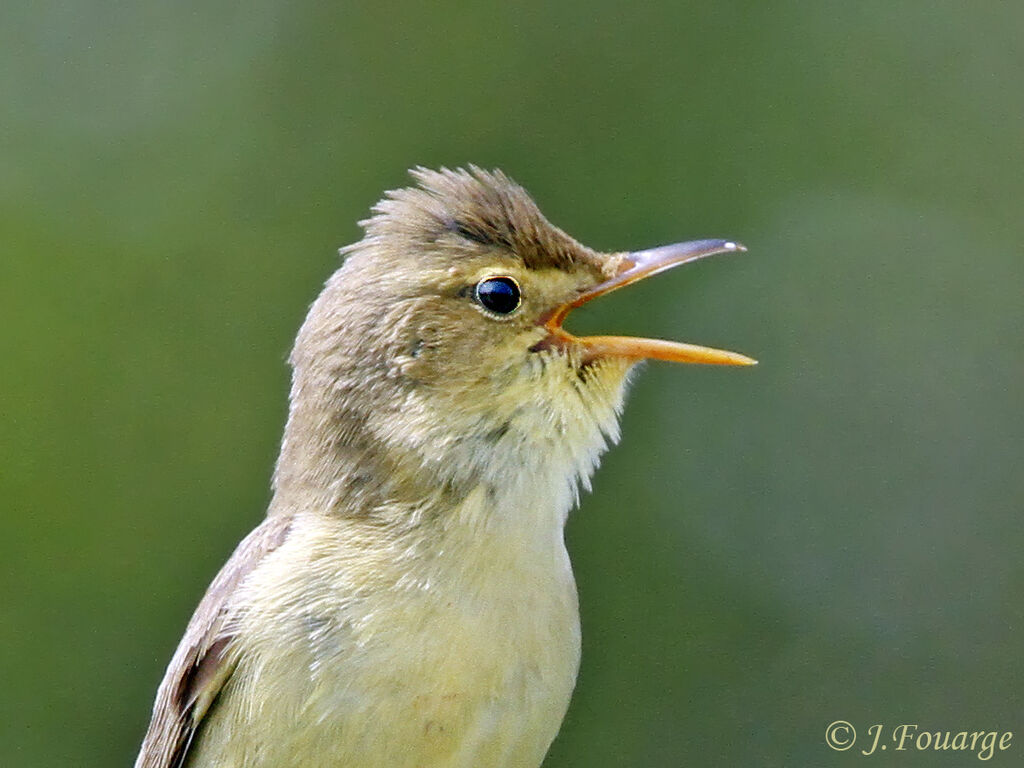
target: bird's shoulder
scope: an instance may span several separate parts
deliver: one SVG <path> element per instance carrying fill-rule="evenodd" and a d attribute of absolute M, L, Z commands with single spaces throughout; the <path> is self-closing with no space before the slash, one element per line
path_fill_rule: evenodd
<path fill-rule="evenodd" d="M 268 554 L 280 547 L 287 537 L 292 523 L 286 517 L 269 517 L 242 541 L 213 581 L 193 615 L 159 687 L 150 724 L 134 768 L 180 768 L 184 765 L 199 726 L 233 671 L 235 663 L 231 648 L 234 637 L 231 625 L 232 598 L 240 584 L 252 573 Z"/>

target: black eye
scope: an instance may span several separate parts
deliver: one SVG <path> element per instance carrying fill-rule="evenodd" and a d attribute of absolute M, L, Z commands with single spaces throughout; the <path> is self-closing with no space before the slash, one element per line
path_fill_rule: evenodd
<path fill-rule="evenodd" d="M 477 285 L 474 292 L 476 300 L 486 309 L 497 314 L 506 315 L 515 311 L 521 303 L 521 293 L 518 283 L 511 277 L 502 276 L 483 279 Z"/>

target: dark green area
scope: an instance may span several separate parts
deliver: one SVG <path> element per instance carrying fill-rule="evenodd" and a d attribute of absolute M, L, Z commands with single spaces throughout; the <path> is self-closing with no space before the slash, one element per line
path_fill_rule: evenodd
<path fill-rule="evenodd" d="M 38 768 L 129 765 L 164 666 L 199 595 L 239 538 L 260 519 L 286 406 L 286 353 L 306 308 L 381 190 L 405 184 L 408 166 L 499 165 L 531 190 L 551 220 L 592 246 L 613 250 L 715 235 L 743 240 L 751 253 L 706 262 L 612 296 L 573 318 L 573 329 L 658 335 L 738 349 L 762 360 L 747 371 L 649 365 L 634 385 L 621 446 L 611 453 L 568 531 L 583 603 L 585 650 L 577 696 L 546 766 L 863 765 L 860 746 L 840 755 L 823 744 L 828 723 L 917 723 L 930 730 L 1024 730 L 1024 527 L 1024 252 L 1023 5 L 881 2 L 467 4 L 256 2 L 13 3 L 0 9 L 0 670 L 0 766 Z M 973 756 L 901 753 L 900 765 L 969 765 Z M 1024 731 L 992 764 L 1020 763 Z"/>

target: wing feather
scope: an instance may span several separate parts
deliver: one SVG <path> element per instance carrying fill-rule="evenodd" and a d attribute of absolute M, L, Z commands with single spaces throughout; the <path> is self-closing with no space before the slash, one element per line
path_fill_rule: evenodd
<path fill-rule="evenodd" d="M 189 750 L 200 724 L 235 668 L 231 652 L 232 639 L 229 620 L 233 608 L 232 599 L 238 587 L 269 553 L 278 548 L 288 535 L 290 520 L 274 517 L 267 519 L 243 540 L 214 580 L 197 608 L 173 657 L 158 690 L 151 721 L 134 768 L 183 768 L 189 755 Z"/>

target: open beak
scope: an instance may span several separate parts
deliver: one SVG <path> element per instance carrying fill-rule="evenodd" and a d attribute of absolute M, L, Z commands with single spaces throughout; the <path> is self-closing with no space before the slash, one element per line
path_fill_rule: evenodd
<path fill-rule="evenodd" d="M 541 322 L 550 335 L 539 346 L 562 345 L 581 345 L 589 358 L 612 356 L 635 360 L 656 359 L 676 362 L 730 365 L 754 365 L 756 361 L 738 353 L 683 343 L 654 339 L 611 336 L 596 336 L 576 337 L 564 330 L 561 325 L 569 312 L 593 299 L 668 269 L 716 254 L 746 250 L 745 246 L 732 241 L 709 239 L 674 244 L 626 254 L 616 275 L 554 310 Z"/>

